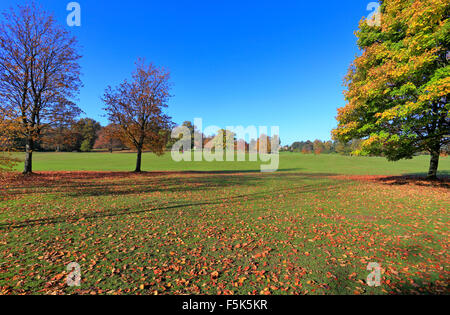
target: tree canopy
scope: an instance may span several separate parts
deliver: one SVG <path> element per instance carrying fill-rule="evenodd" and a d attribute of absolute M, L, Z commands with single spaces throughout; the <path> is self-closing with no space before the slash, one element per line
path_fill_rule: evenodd
<path fill-rule="evenodd" d="M 71 101 L 77 94 L 81 85 L 80 76 L 79 56 L 77 52 L 77 40 L 70 35 L 66 29 L 57 23 L 54 17 L 32 3 L 31 5 L 19 6 L 15 9 L 3 13 L 3 18 L 0 24 L 0 103 L 6 119 L 11 123 L 7 125 L 18 129 L 18 133 L 26 142 L 26 156 L 24 173 L 32 173 L 32 154 L 35 148 L 35 144 L 42 136 L 44 130 L 63 118 L 67 119 L 79 115 L 80 109 Z"/>
<path fill-rule="evenodd" d="M 447 0 L 381 0 L 381 26 L 372 25 L 363 19 L 357 32 L 358 45 L 363 53 L 354 60 L 345 79 L 346 89 L 345 94 L 347 105 L 338 110 L 338 127 L 333 132 L 334 138 L 344 141 L 356 139 L 364 139 L 359 154 L 381 154 L 394 161 L 406 158 L 411 158 L 418 152 L 428 152 L 432 155 L 429 173 L 430 178 L 436 178 L 441 149 L 450 142 L 450 121 L 448 100 L 450 91 L 450 68 L 449 64 L 450 26 L 449 16 L 450 4 Z"/>
<path fill-rule="evenodd" d="M 148 150 L 157 154 L 162 154 L 165 148 L 167 139 L 163 131 L 169 130 L 172 125 L 171 118 L 164 114 L 163 111 L 167 106 L 168 99 L 170 98 L 170 74 L 165 69 L 157 67 L 151 64 L 146 65 L 144 59 L 139 59 L 136 63 L 136 69 L 132 75 L 132 80 L 129 82 L 126 80 L 116 88 L 108 87 L 105 92 L 103 100 L 106 105 L 105 109 L 108 115 L 110 122 L 120 127 L 123 139 L 128 146 L 136 148 L 137 152 L 136 172 L 141 172 L 141 161 L 142 153 L 144 149 Z"/>
<path fill-rule="evenodd" d="M 114 124 L 110 124 L 105 127 L 101 128 L 101 129 L 98 133 L 97 139 L 94 145 L 94 149 L 108 149 L 111 154 L 114 149 L 124 149 L 125 146 L 121 140 L 120 127 Z"/>

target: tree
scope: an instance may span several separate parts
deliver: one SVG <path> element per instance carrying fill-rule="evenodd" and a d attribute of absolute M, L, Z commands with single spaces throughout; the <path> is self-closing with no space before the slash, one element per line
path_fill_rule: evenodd
<path fill-rule="evenodd" d="M 93 149 L 108 149 L 111 154 L 115 148 L 119 148 L 123 149 L 124 145 L 120 138 L 120 128 L 113 124 L 109 124 L 108 126 L 104 127 L 98 132 L 98 136 Z"/>
<path fill-rule="evenodd" d="M 35 143 L 41 139 L 44 130 L 52 125 L 60 113 L 65 113 L 70 116 L 78 114 L 78 107 L 70 101 L 77 93 L 81 84 L 80 77 L 79 56 L 76 52 L 78 42 L 64 28 L 56 23 L 54 17 L 33 4 L 17 8 L 3 13 L 3 20 L 0 24 L 0 104 L 9 113 L 7 119 L 11 121 L 20 121 L 20 135 L 25 139 L 26 147 L 26 153 L 24 173 L 28 174 L 32 172 L 32 154 L 35 148 Z"/>
<path fill-rule="evenodd" d="M 76 135 L 72 131 L 71 126 L 56 126 L 47 130 L 45 134 L 42 138 L 42 140 L 40 144 L 40 148 L 47 151 L 52 150 L 56 152 L 71 151 L 75 146 L 77 139 Z"/>
<path fill-rule="evenodd" d="M 184 121 L 181 126 L 181 127 L 185 127 L 189 130 L 190 136 L 190 143 L 188 147 L 190 146 L 190 150 L 194 150 L 195 148 L 200 146 L 200 144 L 196 142 L 196 135 L 200 135 L 200 138 L 203 138 L 203 136 L 195 125 L 190 121 Z M 172 138 L 172 130 L 165 130 L 164 134 L 167 139 L 166 144 L 166 149 L 167 149 L 171 150 L 175 143 L 183 139 L 183 135 L 180 135 L 178 139 L 176 139 Z"/>
<path fill-rule="evenodd" d="M 314 143 L 309 140 L 307 140 L 307 141 L 303 143 L 303 145 L 301 149 L 301 152 L 304 154 L 309 154 L 313 153 L 314 149 Z"/>
<path fill-rule="evenodd" d="M 271 138 L 264 134 L 261 134 L 257 141 L 257 148 L 258 152 L 272 153 L 271 152 Z"/>
<path fill-rule="evenodd" d="M 188 128 L 189 131 L 191 136 L 191 150 L 194 149 L 195 141 L 195 126 L 190 121 L 186 121 L 184 122 L 183 122 L 182 126 Z"/>
<path fill-rule="evenodd" d="M 334 151 L 339 154 L 344 155 L 351 155 L 361 151 L 363 140 L 359 139 L 355 139 L 348 141 L 344 142 L 336 140 L 333 145 L 334 147 Z"/>
<path fill-rule="evenodd" d="M 80 151 L 83 152 L 89 152 L 93 149 L 92 148 L 90 144 L 90 142 L 87 138 L 86 140 L 83 140 L 82 144 L 81 142 Z"/>
<path fill-rule="evenodd" d="M 133 73 L 131 82 L 125 81 L 116 88 L 107 87 L 103 97 L 103 101 L 106 105 L 105 109 L 110 121 L 120 127 L 123 140 L 132 147 L 137 150 L 137 159 L 135 172 L 141 172 L 142 153 L 144 149 L 148 150 L 159 155 L 163 154 L 167 139 L 162 131 L 170 129 L 172 125 L 171 118 L 163 113 L 163 109 L 167 108 L 167 104 L 171 85 L 169 81 L 171 75 L 163 68 L 159 68 L 151 64 L 146 65 L 144 60 L 140 59 L 135 63 L 137 68 Z"/>
<path fill-rule="evenodd" d="M 98 122 L 93 119 L 89 118 L 84 118 L 77 121 L 73 127 L 73 131 L 76 135 L 77 140 L 75 145 L 76 150 L 84 152 L 88 152 L 92 150 L 96 141 L 98 136 L 98 132 L 101 130 L 101 126 Z"/>
<path fill-rule="evenodd" d="M 189 121 L 184 121 L 186 122 L 183 122 L 182 126 L 188 128 L 190 132 L 191 136 L 191 150 L 194 150 L 196 146 L 195 139 L 196 139 L 196 135 L 200 135 L 200 132 L 197 127 L 193 123 Z M 202 134 L 201 136 L 203 136 Z"/>
<path fill-rule="evenodd" d="M 317 139 L 313 143 L 313 148 L 314 154 L 319 155 L 320 155 L 325 151 L 325 147 L 322 141 Z"/>
<path fill-rule="evenodd" d="M 209 147 L 215 150 L 216 148 L 220 148 L 223 152 L 226 152 L 229 148 L 234 151 L 236 139 L 236 134 L 231 131 L 223 129 L 219 129 L 218 132 L 209 143 Z"/>
<path fill-rule="evenodd" d="M 338 127 L 333 132 L 334 138 L 346 142 L 353 139 L 364 139 L 361 150 L 356 152 L 360 154 L 382 154 L 394 161 L 406 158 L 412 158 L 416 153 L 427 151 L 432 155 L 428 175 L 430 179 L 436 179 L 441 148 L 450 142 L 450 122 L 448 97 L 450 93 L 450 70 L 448 54 L 450 43 L 450 23 L 449 19 L 450 7 L 448 0 L 417 0 L 413 1 L 395 0 L 386 0 L 381 2 L 381 26 L 371 26 L 365 21 L 361 22 L 357 34 L 359 47 L 362 51 L 362 55 L 356 58 L 347 75 L 345 96 L 348 105 L 338 110 Z"/>
<path fill-rule="evenodd" d="M 334 146 L 332 141 L 326 141 L 328 142 L 323 142 L 324 152 L 322 153 L 329 154 L 330 154 L 334 152 Z"/>
<path fill-rule="evenodd" d="M 58 152 L 71 150 L 72 152 L 76 148 L 78 139 L 77 134 L 74 130 L 76 123 L 74 116 L 81 114 L 81 110 L 73 106 L 69 108 L 71 108 L 72 112 L 68 113 L 65 111 L 55 112 L 54 122 L 52 126 L 47 128 L 45 132 L 42 137 L 41 148 L 54 150 Z"/>

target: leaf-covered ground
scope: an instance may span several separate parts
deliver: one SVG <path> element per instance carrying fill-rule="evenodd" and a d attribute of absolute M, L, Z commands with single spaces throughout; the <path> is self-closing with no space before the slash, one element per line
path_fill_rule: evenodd
<path fill-rule="evenodd" d="M 262 174 L 255 172 L 235 172 L 147 173 L 141 174 L 119 173 L 55 173 L 45 172 L 29 177 L 9 174 L 0 184 L 0 294 L 302 294 L 449 294 L 449 223 L 450 193 L 448 181 L 430 184 L 424 181 L 407 178 L 365 177 L 343 177 L 315 174 L 289 173 Z M 80 263 L 82 275 L 81 288 L 69 288 L 66 284 L 66 266 L 72 262 Z M 365 284 L 369 273 L 366 269 L 369 262 L 378 262 L 382 267 L 382 285 L 376 289 Z"/>

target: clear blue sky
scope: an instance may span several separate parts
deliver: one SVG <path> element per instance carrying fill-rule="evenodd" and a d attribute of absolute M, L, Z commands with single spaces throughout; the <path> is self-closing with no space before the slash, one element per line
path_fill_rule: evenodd
<path fill-rule="evenodd" d="M 204 121 L 204 126 L 215 125 L 222 127 L 240 125 L 247 126 L 251 125 L 280 126 L 282 144 L 289 144 L 297 140 L 330 139 L 330 131 L 336 124 L 335 119 L 337 107 L 344 105 L 342 80 L 350 63 L 358 52 L 354 33 L 361 18 L 368 15 L 367 6 L 372 0 L 312 1 L 256 0 L 131 0 L 127 1 L 81 0 L 82 16 L 82 26 L 69 28 L 78 38 L 82 47 L 83 88 L 81 92 L 79 105 L 88 116 L 106 124 L 107 120 L 103 116 L 101 98 L 106 85 L 115 85 L 129 76 L 138 57 L 143 57 L 156 64 L 170 69 L 174 86 L 168 112 L 177 124 L 200 116 Z M 36 0 L 46 9 L 53 12 L 61 23 L 65 23 L 67 14 L 66 5 L 71 1 L 61 0 Z M 0 9 L 5 9 L 22 1 L 14 0 L 0 0 Z"/>

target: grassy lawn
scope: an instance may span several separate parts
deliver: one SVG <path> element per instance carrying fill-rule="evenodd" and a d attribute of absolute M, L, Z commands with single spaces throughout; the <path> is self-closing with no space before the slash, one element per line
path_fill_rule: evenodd
<path fill-rule="evenodd" d="M 388 162 L 385 158 L 369 157 L 349 157 L 337 155 L 307 155 L 292 153 L 281 153 L 279 170 L 283 171 L 309 173 L 367 175 L 390 175 L 413 174 L 419 173 L 426 174 L 429 166 L 429 156 L 419 156 L 412 160 L 404 160 L 397 162 Z M 39 171 L 133 171 L 137 154 L 131 153 L 35 153 L 33 162 L 34 170 Z M 261 162 L 214 162 L 210 163 L 200 162 L 173 162 L 170 153 L 160 157 L 150 154 L 143 154 L 143 171 L 245 171 L 260 170 Z M 441 158 L 440 169 L 441 174 L 450 174 L 450 158 Z M 15 169 L 19 171 L 23 169 L 23 165 L 19 164 Z M 15 157 L 23 158 L 23 154 L 18 153 Z"/>
<path fill-rule="evenodd" d="M 427 168 L 429 157 L 419 157 L 413 160 L 390 164 L 383 159 L 287 154 L 281 156 L 280 172 L 271 174 L 258 173 L 259 163 L 173 163 L 168 156 L 160 158 L 145 154 L 144 170 L 173 171 L 136 174 L 120 172 L 42 172 L 29 178 L 16 174 L 6 175 L 0 188 L 0 294 L 21 293 L 140 294 L 380 294 L 433 293 L 448 294 L 449 270 L 450 193 L 447 180 L 436 183 L 410 178 L 355 175 L 394 175 L 423 173 Z M 35 169 L 43 171 L 94 171 L 125 171 L 133 169 L 135 156 L 131 154 L 35 154 Z M 78 288 L 69 288 L 65 283 L 67 264 L 77 262 L 81 265 L 82 285 Z M 382 266 L 382 285 L 376 288 L 367 286 L 367 266 L 372 261 Z M 449 174 L 450 160 L 446 158 L 441 161 L 441 174 Z M 203 171 L 199 172 L 176 172 L 182 170 Z"/>

